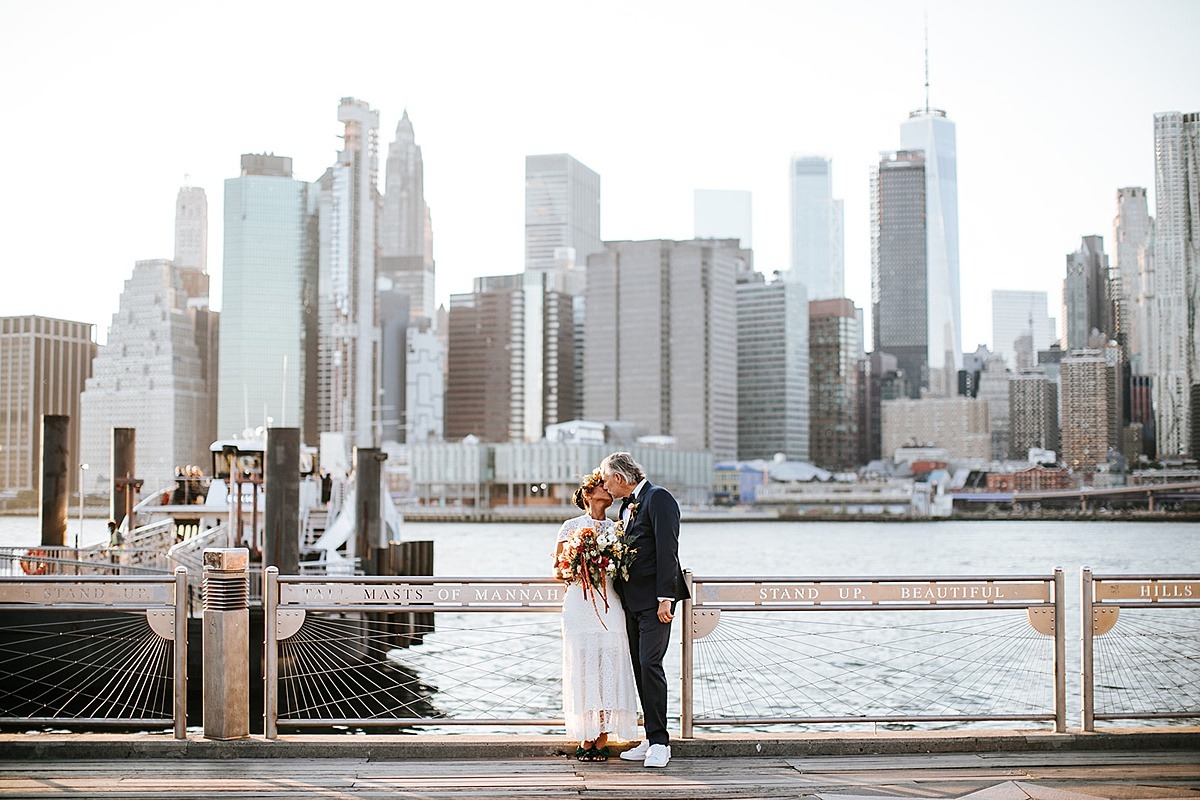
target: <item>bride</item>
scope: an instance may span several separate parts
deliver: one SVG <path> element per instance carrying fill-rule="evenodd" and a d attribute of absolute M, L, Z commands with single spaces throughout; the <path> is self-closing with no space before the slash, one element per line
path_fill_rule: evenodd
<path fill-rule="evenodd" d="M 626 616 L 610 577 L 606 577 L 603 593 L 571 581 L 565 593 L 561 615 L 563 642 L 563 702 L 567 736 L 580 741 L 574 757 L 581 761 L 605 761 L 609 759 L 608 737 L 623 741 L 636 740 L 639 702 L 633 675 L 626 629 Z M 605 518 L 605 511 L 613 500 L 603 487 L 599 472 L 586 475 L 574 495 L 574 503 L 586 513 L 566 521 L 560 528 L 555 556 L 556 569 L 572 536 L 582 529 L 591 528 L 598 534 L 613 531 L 617 524 Z"/>

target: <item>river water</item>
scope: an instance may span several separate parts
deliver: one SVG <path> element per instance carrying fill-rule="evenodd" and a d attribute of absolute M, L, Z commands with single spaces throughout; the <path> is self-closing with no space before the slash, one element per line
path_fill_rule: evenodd
<path fill-rule="evenodd" d="M 1065 569 L 1069 585 L 1077 580 L 1080 566 L 1089 566 L 1097 573 L 1175 573 L 1200 571 L 1200 524 L 1167 522 L 983 521 L 946 521 L 930 522 L 768 522 L 746 521 L 683 523 L 679 550 L 683 565 L 699 576 L 795 576 L 980 575 L 1047 574 L 1057 565 Z M 435 541 L 435 574 L 442 576 L 547 576 L 558 526 L 552 524 L 478 523 L 407 523 L 402 531 L 406 539 Z M 0 546 L 33 546 L 40 540 L 37 517 L 0 517 Z M 84 547 L 107 539 L 106 519 L 69 520 L 66 544 L 72 545 L 77 534 Z"/>

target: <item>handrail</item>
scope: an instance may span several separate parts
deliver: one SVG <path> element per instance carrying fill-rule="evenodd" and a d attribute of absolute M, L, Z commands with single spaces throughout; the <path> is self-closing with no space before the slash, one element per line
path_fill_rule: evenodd
<path fill-rule="evenodd" d="M 1192 719 L 1200 717 L 1200 711 L 1155 712 L 1151 711 L 1126 711 L 1110 713 L 1095 713 L 1095 638 L 1110 634 L 1118 622 L 1122 609 L 1200 609 L 1200 573 L 1096 575 L 1085 565 L 1080 571 L 1082 730 L 1094 732 L 1096 720 L 1164 718 L 1171 719 Z"/>

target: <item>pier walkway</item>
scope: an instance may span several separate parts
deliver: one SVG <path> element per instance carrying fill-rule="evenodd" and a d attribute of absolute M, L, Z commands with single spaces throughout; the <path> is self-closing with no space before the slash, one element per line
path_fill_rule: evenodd
<path fill-rule="evenodd" d="M 1200 797 L 1200 728 L 1168 731 L 1127 730 L 1098 734 L 1053 734 L 1036 732 L 843 734 L 783 737 L 768 735 L 717 736 L 675 741 L 673 760 L 665 770 L 653 770 L 615 758 L 607 763 L 579 763 L 567 757 L 561 736 L 282 736 L 277 740 L 210 741 L 194 736 L 180 742 L 163 735 L 74 734 L 0 735 L 0 798 L 83 798 L 240 800 L 244 798 L 412 798 L 650 798 L 668 800 L 732 798 L 817 798 L 821 800 L 857 800 L 861 798 L 970 798 L 974 800 L 1148 800 Z"/>

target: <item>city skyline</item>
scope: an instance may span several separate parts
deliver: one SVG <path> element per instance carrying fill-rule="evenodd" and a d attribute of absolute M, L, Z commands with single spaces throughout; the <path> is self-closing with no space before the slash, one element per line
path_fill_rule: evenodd
<path fill-rule="evenodd" d="M 1060 296 L 1064 257 L 1086 234 L 1110 238 L 1118 188 L 1141 185 L 1154 195 L 1153 113 L 1200 108 L 1200 54 L 1189 44 L 1200 27 L 1200 8 L 1181 2 L 1155 2 L 1131 9 L 1112 3 L 958 5 L 939 1 L 906 10 L 871 2 L 842 7 L 750 5 L 731 18 L 718 4 L 609 4 L 602 13 L 544 3 L 474 7 L 472 26 L 441 8 L 405 8 L 404 26 L 383 6 L 350 60 L 298 57 L 295 42 L 315 41 L 324 13 L 300 14 L 280 3 L 235 10 L 218 4 L 194 18 L 189 9 L 130 3 L 115 12 L 82 4 L 14 2 L 0 8 L 1 65 L 22 79 L 7 86 L 10 109 L 38 102 L 51 106 L 66 124 L 36 128 L 38 150 L 83 157 L 13 160 L 15 191 L 4 198 L 5 256 L 14 279 L 0 302 L 0 315 L 34 314 L 96 323 L 100 342 L 135 262 L 172 254 L 171 199 L 183 184 L 207 189 L 211 222 L 224 219 L 220 189 L 242 152 L 271 152 L 294 159 L 297 179 L 315 181 L 341 148 L 333 112 L 341 96 L 357 96 L 381 111 L 381 131 L 391 131 L 406 110 L 419 128 L 426 161 L 426 195 L 435 215 L 439 305 L 481 275 L 517 272 L 523 267 L 522 167 L 527 154 L 570 152 L 603 179 L 603 239 L 690 239 L 695 188 L 745 190 L 753 193 L 755 266 L 767 273 L 788 266 L 788 165 L 793 154 L 821 153 L 834 160 L 834 196 L 845 199 L 847 295 L 869 310 L 868 174 L 880 151 L 899 149 L 898 126 L 924 104 L 923 10 L 928 14 L 930 105 L 945 109 L 957 127 L 964 352 L 991 340 L 991 289 L 1030 289 Z M 101 188 L 107 200 L 73 216 L 65 237 L 62 198 L 69 181 Z M 552 75 L 537 68 L 554 31 L 570 28 L 577 48 Z M 259 28 L 274 31 L 235 65 L 218 57 L 225 41 Z M 188 56 L 192 71 L 150 69 L 144 53 L 155 42 Z M 1107 108 L 1102 124 L 1081 130 L 1071 109 L 1085 95 Z M 221 231 L 209 232 L 208 264 L 216 306 L 221 292 Z M 0 141 L 14 155 L 30 147 L 28 126 L 8 125 Z M 399 48 L 380 46 L 400 29 L 423 31 Z M 594 58 L 617 43 L 630 59 Z M 729 113 L 697 115 L 729 97 Z M 491 40 L 496 27 L 521 33 Z M 61 26 L 64 9 L 75 23 Z"/>

